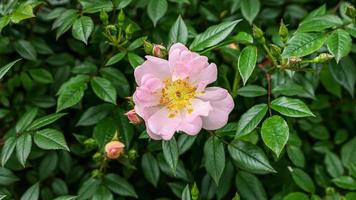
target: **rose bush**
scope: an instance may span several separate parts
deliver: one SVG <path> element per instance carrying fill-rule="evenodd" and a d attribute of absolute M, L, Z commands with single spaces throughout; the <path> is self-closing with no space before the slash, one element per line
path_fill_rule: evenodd
<path fill-rule="evenodd" d="M 355 57 L 356 18 L 355 1 L 271 0 L 206 0 L 45 0 L 5 0 L 0 3 L 0 149 L 0 199 L 51 200 L 169 199 L 200 200 L 218 199 L 249 200 L 281 200 L 356 199 L 356 137 L 355 133 L 356 107 L 354 86 L 356 78 Z"/>

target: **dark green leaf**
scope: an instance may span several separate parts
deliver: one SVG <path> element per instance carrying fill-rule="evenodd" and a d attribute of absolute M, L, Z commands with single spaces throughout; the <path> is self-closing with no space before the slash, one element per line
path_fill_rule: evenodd
<path fill-rule="evenodd" d="M 104 185 L 107 187 L 113 192 L 121 196 L 133 197 L 136 198 L 138 197 L 132 185 L 123 178 L 115 174 L 107 174 L 104 178 Z"/>
<path fill-rule="evenodd" d="M 94 13 L 102 11 L 102 10 L 107 12 L 112 10 L 113 8 L 113 4 L 111 0 L 81 0 L 80 2 L 83 8 L 84 13 Z"/>
<path fill-rule="evenodd" d="M 264 88 L 260 86 L 256 85 L 247 85 L 238 89 L 237 94 L 244 97 L 255 97 L 262 96 L 267 94 L 267 90 Z"/>
<path fill-rule="evenodd" d="M 39 199 L 39 195 L 40 191 L 39 183 L 37 183 L 35 184 L 26 190 L 26 192 L 22 195 L 20 200 L 37 200 Z"/>
<path fill-rule="evenodd" d="M 111 104 L 102 104 L 100 105 L 91 107 L 86 110 L 81 116 L 79 120 L 76 125 L 77 126 L 88 126 L 93 125 L 97 123 L 101 120 L 105 118 L 114 108 L 115 106 Z"/>
<path fill-rule="evenodd" d="M 242 50 L 238 60 L 238 69 L 243 81 L 244 86 L 251 75 L 256 65 L 257 57 L 257 48 L 254 46 L 247 46 Z"/>
<path fill-rule="evenodd" d="M 282 56 L 284 57 L 288 57 L 292 56 L 301 57 L 308 55 L 320 49 L 323 45 L 327 38 L 325 34 L 315 33 L 297 33 L 288 41 L 287 46 L 284 50 Z"/>
<path fill-rule="evenodd" d="M 158 183 L 160 175 L 160 172 L 158 163 L 154 156 L 153 157 L 151 153 L 145 153 L 142 157 L 141 164 L 143 172 L 144 175 L 149 182 L 156 187 Z"/>
<path fill-rule="evenodd" d="M 334 178 L 336 178 L 342 176 L 344 172 L 344 169 L 341 162 L 339 158 L 336 154 L 331 152 L 327 152 L 325 156 L 324 162 L 326 166 L 327 172 Z"/>
<path fill-rule="evenodd" d="M 205 142 L 204 149 L 205 162 L 204 164 L 206 169 L 209 174 L 213 179 L 218 186 L 218 184 L 221 176 L 225 167 L 225 155 L 224 146 L 222 142 L 220 141 L 218 137 L 211 137 Z"/>
<path fill-rule="evenodd" d="M 181 17 L 180 14 L 176 21 L 172 26 L 169 33 L 169 40 L 168 44 L 170 45 L 174 43 L 181 43 L 186 44 L 186 43 L 188 39 L 188 31 L 185 23 Z"/>
<path fill-rule="evenodd" d="M 173 136 L 172 139 L 168 141 L 162 141 L 162 148 L 164 157 L 166 161 L 170 167 L 173 171 L 175 173 L 176 173 L 176 169 L 177 167 L 179 154 L 178 150 L 178 146 L 175 138 Z"/>
<path fill-rule="evenodd" d="M 105 65 L 105 66 L 109 66 L 114 64 L 118 62 L 124 58 L 126 54 L 125 52 L 120 52 L 116 54 L 109 59 Z"/>
<path fill-rule="evenodd" d="M 84 42 L 86 45 L 88 40 L 88 39 L 92 32 L 94 28 L 94 24 L 91 18 L 87 16 L 83 16 L 79 18 L 75 20 L 75 21 L 72 28 L 72 34 L 74 38 Z"/>
<path fill-rule="evenodd" d="M 312 180 L 309 175 L 302 170 L 297 168 L 289 168 L 290 171 L 293 179 L 296 184 L 303 190 L 307 192 L 314 193 L 315 191 L 315 186 Z"/>
<path fill-rule="evenodd" d="M 347 56 L 340 60 L 338 64 L 334 61 L 329 62 L 329 70 L 334 79 L 340 84 L 349 92 L 352 97 L 354 96 L 354 90 L 356 78 L 356 69 L 355 65 L 353 61 L 350 57 Z"/>
<path fill-rule="evenodd" d="M 56 121 L 65 115 L 67 114 L 65 113 L 55 113 L 48 115 L 37 119 L 32 122 L 28 128 L 28 130 L 36 130 L 52 123 Z"/>
<path fill-rule="evenodd" d="M 37 53 L 36 51 L 30 42 L 25 40 L 19 40 L 15 42 L 14 47 L 17 52 L 24 58 L 32 61 L 36 61 L 37 59 Z"/>
<path fill-rule="evenodd" d="M 17 62 L 21 60 L 22 59 L 18 59 L 16 60 L 11 62 L 0 68 L 0 81 L 4 76 Z"/>
<path fill-rule="evenodd" d="M 351 50 L 352 43 L 352 39 L 349 34 L 345 30 L 341 29 L 337 29 L 328 37 L 327 44 L 329 50 L 335 57 L 337 63 L 339 62 L 341 58 L 347 55 Z"/>
<path fill-rule="evenodd" d="M 239 137 L 246 135 L 253 131 L 258 125 L 264 117 L 267 112 L 268 109 L 267 104 L 259 104 L 252 107 L 246 112 L 242 115 L 238 123 L 238 127 L 236 132 L 236 136 Z"/>
<path fill-rule="evenodd" d="M 305 103 L 298 99 L 293 99 L 285 97 L 281 97 L 276 99 L 271 102 L 271 108 L 286 116 L 293 117 L 304 117 L 315 116 L 310 110 Z"/>
<path fill-rule="evenodd" d="M 38 146 L 43 149 L 48 149 L 48 150 L 52 149 L 56 150 L 57 149 L 61 149 L 69 151 L 69 149 L 66 143 L 63 133 L 54 129 L 42 129 L 44 130 L 37 131 L 34 136 L 34 141 L 36 144 Z"/>
<path fill-rule="evenodd" d="M 25 167 L 26 161 L 31 151 L 32 145 L 32 137 L 31 135 L 26 133 L 27 134 L 22 134 L 18 139 L 17 137 L 16 144 L 16 154 L 18 159 L 21 164 L 21 165 Z"/>
<path fill-rule="evenodd" d="M 236 183 L 237 189 L 242 198 L 248 200 L 267 200 L 267 195 L 264 189 L 262 184 L 257 177 L 249 173 L 243 171 L 239 171 L 237 174 L 236 179 Z"/>
<path fill-rule="evenodd" d="M 4 166 L 9 159 L 13 152 L 16 146 L 16 136 L 12 136 L 7 138 L 6 138 L 4 146 L 2 147 L 1 158 L 1 166 Z"/>
<path fill-rule="evenodd" d="M 15 127 L 16 133 L 19 133 L 27 129 L 32 122 L 36 116 L 38 111 L 38 109 L 34 107 L 35 108 L 32 108 L 23 115 L 17 122 Z"/>
<path fill-rule="evenodd" d="M 300 24 L 297 30 L 299 32 L 320 32 L 328 28 L 334 27 L 342 25 L 343 22 L 342 21 L 339 17 L 332 15 L 322 15 L 324 16 L 319 16 L 313 17 L 305 21 Z"/>
<path fill-rule="evenodd" d="M 12 184 L 20 180 L 19 178 L 14 175 L 12 171 L 6 168 L 2 167 L 0 169 L 0 185 L 3 186 L 7 186 Z"/>
<path fill-rule="evenodd" d="M 34 80 L 40 83 L 44 83 L 44 84 L 48 83 L 52 83 L 53 81 L 53 77 L 51 73 L 45 69 L 40 68 L 38 69 L 33 69 L 29 70 L 29 73 Z"/>
<path fill-rule="evenodd" d="M 241 11 L 244 18 L 251 24 L 253 24 L 252 23 L 258 14 L 260 10 L 261 5 L 259 0 L 241 0 Z"/>
<path fill-rule="evenodd" d="M 168 7 L 168 4 L 166 0 L 149 0 L 149 2 L 147 8 L 147 14 L 153 23 L 155 27 L 159 19 L 163 17 L 167 11 Z"/>

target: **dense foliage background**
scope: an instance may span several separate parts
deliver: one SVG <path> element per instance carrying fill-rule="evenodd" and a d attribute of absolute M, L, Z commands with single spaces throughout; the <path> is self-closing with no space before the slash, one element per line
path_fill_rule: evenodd
<path fill-rule="evenodd" d="M 121 199 L 232 199 L 259 200 L 356 199 L 356 137 L 355 133 L 356 103 L 354 99 L 356 46 L 353 42 L 356 34 L 354 1 L 274 0 L 75 0 L 3 0 L 0 4 L 0 118 L 1 156 L 0 181 L 0 199 L 45 200 L 96 199 L 100 200 Z M 192 50 L 208 56 L 210 62 L 216 63 L 219 71 L 218 86 L 228 89 L 234 98 L 235 107 L 225 128 L 211 132 L 203 131 L 194 137 L 179 133 L 170 141 L 155 141 L 148 138 L 143 124 L 131 125 L 124 114 L 134 107 L 130 97 L 135 89 L 133 70 L 144 61 L 144 55 L 152 53 L 152 43 L 161 44 L 167 48 L 174 42 L 184 43 Z M 106 159 L 103 146 L 113 138 L 115 131 L 125 144 L 125 154 L 116 160 Z"/>

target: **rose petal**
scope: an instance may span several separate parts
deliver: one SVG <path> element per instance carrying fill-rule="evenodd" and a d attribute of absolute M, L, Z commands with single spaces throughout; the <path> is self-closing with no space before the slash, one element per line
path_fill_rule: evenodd
<path fill-rule="evenodd" d="M 162 108 L 157 112 L 152 115 L 148 120 L 148 126 L 152 133 L 161 137 L 162 139 L 167 140 L 171 139 L 174 134 L 179 126 L 182 120 L 181 116 L 177 114 L 176 116 L 172 117 L 170 117 L 170 113 L 168 109 L 164 107 L 165 108 Z"/>

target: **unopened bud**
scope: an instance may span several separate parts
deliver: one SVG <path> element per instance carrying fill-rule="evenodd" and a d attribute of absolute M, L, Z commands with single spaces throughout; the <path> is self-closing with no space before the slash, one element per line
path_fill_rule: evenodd
<path fill-rule="evenodd" d="M 125 32 L 125 36 L 127 40 L 130 40 L 132 36 L 133 32 L 132 31 L 132 24 L 130 24 L 126 27 Z"/>
<path fill-rule="evenodd" d="M 280 60 L 281 56 L 281 48 L 278 46 L 274 44 L 271 44 L 270 46 L 270 50 L 272 55 L 275 59 Z"/>
<path fill-rule="evenodd" d="M 254 24 L 252 29 L 253 33 L 253 36 L 259 43 L 264 44 L 265 42 L 264 34 L 262 30 L 260 28 L 255 25 Z"/>
<path fill-rule="evenodd" d="M 335 189 L 332 187 L 327 187 L 325 191 L 326 195 L 333 195 L 335 193 Z"/>
<path fill-rule="evenodd" d="M 234 49 L 238 49 L 238 45 L 235 43 L 230 43 L 228 46 L 229 48 Z"/>
<path fill-rule="evenodd" d="M 321 54 L 313 59 L 314 62 L 322 63 L 330 60 L 334 58 L 334 56 L 330 54 L 326 53 L 321 53 Z"/>
<path fill-rule="evenodd" d="M 346 9 L 346 15 L 353 19 L 356 17 L 356 10 L 354 6 L 350 5 L 348 5 Z"/>
<path fill-rule="evenodd" d="M 128 154 L 128 158 L 132 160 L 135 160 L 138 156 L 138 154 L 136 150 L 134 149 L 130 149 L 132 150 L 129 150 Z"/>
<path fill-rule="evenodd" d="M 100 13 L 100 19 L 104 25 L 108 25 L 109 21 L 108 20 L 108 15 L 103 9 Z"/>
<path fill-rule="evenodd" d="M 199 190 L 195 182 L 191 190 L 191 192 L 192 200 L 197 200 L 199 197 Z"/>
<path fill-rule="evenodd" d="M 111 159 L 117 159 L 122 153 L 123 155 L 125 145 L 122 142 L 118 141 L 111 141 L 105 145 L 105 152 L 107 157 Z"/>
<path fill-rule="evenodd" d="M 167 50 L 164 46 L 156 44 L 153 45 L 152 54 L 153 56 L 161 58 L 165 58 L 168 54 Z"/>
<path fill-rule="evenodd" d="M 117 28 L 113 25 L 108 25 L 104 28 L 106 28 L 106 32 L 110 35 L 112 36 L 116 36 L 117 32 Z"/>
<path fill-rule="evenodd" d="M 238 193 L 236 193 L 232 200 L 240 200 L 240 197 Z"/>
<path fill-rule="evenodd" d="M 101 177 L 102 173 L 101 174 L 100 170 L 96 169 L 91 172 L 91 176 L 95 178 L 97 177 Z"/>
<path fill-rule="evenodd" d="M 120 12 L 118 16 L 118 26 L 121 27 L 123 26 L 125 19 L 125 15 L 123 11 L 124 10 L 120 10 Z"/>
<path fill-rule="evenodd" d="M 151 54 L 153 50 L 153 44 L 147 41 L 144 41 L 144 45 L 143 43 L 145 53 L 148 55 L 152 55 Z"/>
<path fill-rule="evenodd" d="M 282 19 L 280 23 L 279 34 L 281 38 L 283 43 L 286 43 L 288 39 L 288 29 L 286 25 L 284 23 Z"/>
<path fill-rule="evenodd" d="M 137 114 L 133 108 L 132 110 L 131 110 L 126 113 L 125 114 L 129 120 L 130 122 L 131 123 L 136 125 L 141 123 L 142 121 L 141 119 Z"/>
<path fill-rule="evenodd" d="M 297 57 L 290 57 L 288 61 L 288 64 L 293 65 L 297 64 L 298 63 L 302 60 L 301 59 Z"/>
<path fill-rule="evenodd" d="M 86 139 L 84 142 L 84 146 L 88 149 L 92 149 L 92 148 L 96 147 L 96 142 L 93 138 L 88 138 L 90 139 Z"/>
<path fill-rule="evenodd" d="M 92 157 L 94 161 L 99 162 L 102 160 L 102 154 L 98 152 L 97 152 L 92 156 L 94 157 Z"/>

